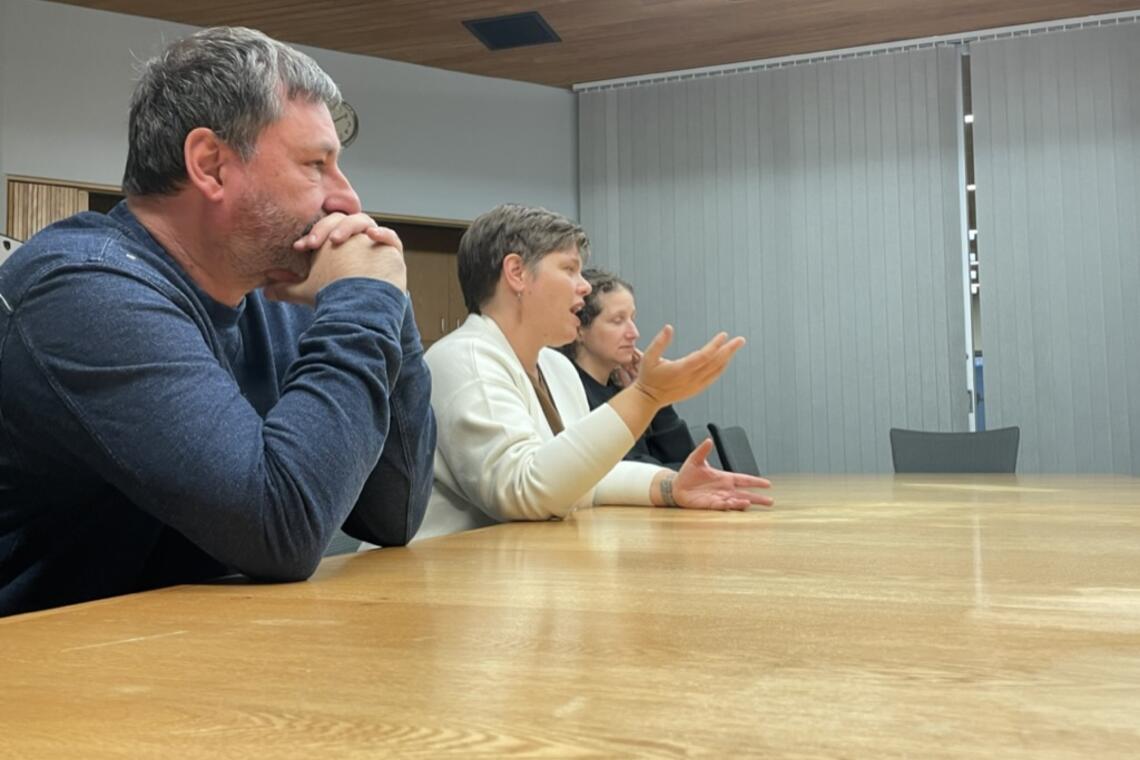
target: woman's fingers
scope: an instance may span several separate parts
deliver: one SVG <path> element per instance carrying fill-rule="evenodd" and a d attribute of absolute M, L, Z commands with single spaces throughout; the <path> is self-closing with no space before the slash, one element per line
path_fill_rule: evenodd
<path fill-rule="evenodd" d="M 713 445 L 712 439 L 707 437 L 687 456 L 683 466 L 699 467 L 705 464 L 708 456 L 711 452 Z"/>
<path fill-rule="evenodd" d="M 722 332 L 715 335 L 702 347 L 679 359 L 670 361 L 662 359 L 663 353 L 673 338 L 673 327 L 667 324 L 657 335 L 646 349 L 636 383 L 644 393 L 657 403 L 663 405 L 673 403 L 693 396 L 707 388 L 724 372 L 734 355 L 746 343 L 743 337 L 728 338 L 727 334 Z"/>
<path fill-rule="evenodd" d="M 733 485 L 737 488 L 771 488 L 771 482 L 765 478 L 739 473 L 733 473 L 734 479 Z"/>
<path fill-rule="evenodd" d="M 659 363 L 665 350 L 671 342 L 673 337 L 673 327 L 667 323 L 653 339 L 647 348 L 643 355 L 642 364 L 651 367 Z"/>
<path fill-rule="evenodd" d="M 727 368 L 736 352 L 744 345 L 744 338 L 736 338 L 723 345 L 715 354 L 703 361 L 695 361 L 685 367 L 685 377 L 691 389 L 690 395 L 705 389 L 719 378 Z"/>
<path fill-rule="evenodd" d="M 754 504 L 762 506 L 771 506 L 775 503 L 773 498 L 765 495 L 751 492 L 747 492 L 747 500 L 749 504 Z"/>

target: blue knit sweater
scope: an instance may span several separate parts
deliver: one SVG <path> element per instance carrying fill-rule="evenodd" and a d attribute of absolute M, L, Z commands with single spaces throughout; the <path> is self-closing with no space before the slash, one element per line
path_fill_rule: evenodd
<path fill-rule="evenodd" d="M 237 572 L 265 580 L 301 580 L 313 572 L 336 529 L 381 545 L 404 544 L 416 533 L 430 492 L 435 429 L 430 409 L 430 381 L 408 299 L 395 285 L 367 279 L 339 280 L 320 291 L 314 310 L 270 301 L 254 291 L 235 309 L 216 302 L 198 288 L 122 203 L 108 215 L 83 213 L 40 232 L 0 267 L 0 615 L 21 612 Z"/>

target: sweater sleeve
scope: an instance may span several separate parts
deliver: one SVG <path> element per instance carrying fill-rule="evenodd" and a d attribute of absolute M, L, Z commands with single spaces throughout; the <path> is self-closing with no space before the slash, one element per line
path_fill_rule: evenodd
<path fill-rule="evenodd" d="M 345 531 L 356 538 L 383 546 L 405 545 L 412 539 L 423 520 L 433 481 L 433 459 L 436 442 L 436 427 L 430 404 L 430 376 L 410 301 L 405 311 L 401 331 L 401 360 L 400 371 L 390 391 L 390 423 L 379 462 L 365 483 L 361 496 L 344 526 Z"/>
<path fill-rule="evenodd" d="M 595 487 L 604 479 L 613 477 L 613 485 L 626 484 L 630 494 L 644 487 L 640 503 L 647 503 L 649 486 L 644 472 L 610 473 L 635 440 L 618 414 L 607 403 L 583 416 L 570 419 L 563 409 L 564 432 L 549 439 L 540 432 L 526 384 L 520 383 L 506 356 L 483 340 L 464 340 L 438 346 L 428 355 L 433 374 L 433 402 L 439 427 L 438 453 L 462 495 L 496 520 L 540 520 L 564 516 L 574 509 L 595 504 Z"/>
<path fill-rule="evenodd" d="M 402 337 L 408 301 L 396 286 L 372 280 L 341 280 L 319 293 L 313 321 L 300 337 L 297 357 L 286 372 L 278 401 L 263 418 L 244 397 L 237 383 L 208 346 L 192 310 L 161 289 L 116 270 L 63 269 L 42 276 L 28 291 L 11 320 L 13 335 L 22 345 L 21 359 L 40 380 L 28 394 L 37 419 L 23 421 L 30 445 L 65 449 L 142 509 L 178 531 L 216 559 L 250 576 L 278 580 L 302 579 L 313 573 L 334 530 L 342 525 L 355 505 L 360 517 L 392 512 L 423 513 L 424 471 L 417 461 L 433 432 L 426 409 L 427 373 L 418 356 L 403 357 Z M 389 491 L 379 482 L 361 498 L 366 479 L 374 472 L 382 479 L 395 474 Z"/>
<path fill-rule="evenodd" d="M 651 504 L 650 487 L 653 479 L 662 467 L 656 464 L 630 461 L 623 461 L 617 463 L 609 473 L 599 483 L 594 494 L 595 505 L 647 506 Z"/>

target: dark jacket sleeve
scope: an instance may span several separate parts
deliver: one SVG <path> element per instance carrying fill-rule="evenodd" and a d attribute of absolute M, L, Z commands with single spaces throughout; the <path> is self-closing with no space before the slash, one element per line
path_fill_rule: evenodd
<path fill-rule="evenodd" d="M 679 466 L 696 447 L 687 425 L 671 406 L 666 406 L 656 414 L 643 438 L 650 454 L 659 461 L 669 466 Z"/>
<path fill-rule="evenodd" d="M 311 324 L 299 335 L 297 355 L 282 379 L 279 399 L 264 416 L 254 409 L 205 339 L 201 319 L 192 304 L 145 278 L 114 270 L 64 268 L 44 274 L 30 286 L 11 316 L 5 356 L 26 377 L 27 417 L 5 420 L 29 446 L 62 451 L 124 494 L 135 505 L 177 531 L 221 563 L 255 578 L 290 581 L 311 575 L 330 540 L 356 505 L 352 527 L 366 538 L 394 543 L 413 532 L 426 503 L 434 429 L 428 408 L 429 385 L 417 339 L 408 332 L 408 302 L 403 292 L 389 283 L 358 279 L 336 281 L 319 292 Z"/>
<path fill-rule="evenodd" d="M 405 312 L 401 335 L 402 365 L 390 396 L 391 417 L 388 434 L 378 464 L 365 483 L 361 496 L 344 525 L 345 532 L 356 538 L 384 546 L 405 545 L 412 539 L 422 522 L 432 487 L 436 427 L 430 404 L 430 376 L 410 302 Z"/>

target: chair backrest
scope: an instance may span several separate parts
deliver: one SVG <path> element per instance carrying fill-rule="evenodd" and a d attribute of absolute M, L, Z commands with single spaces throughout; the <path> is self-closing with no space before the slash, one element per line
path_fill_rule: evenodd
<path fill-rule="evenodd" d="M 909 430 L 896 428 L 890 429 L 890 439 L 895 473 L 1015 473 L 1019 446 L 1020 430 L 1017 426 L 977 432 L 945 433 Z"/>
<path fill-rule="evenodd" d="M 725 471 L 754 475 L 761 475 L 746 433 L 742 427 L 736 426 L 721 427 L 709 422 L 708 426 L 721 462 Z"/>
<path fill-rule="evenodd" d="M 353 553 L 357 551 L 361 545 L 361 541 L 348 535 L 339 529 L 326 549 L 323 556 L 330 556 Z"/>

